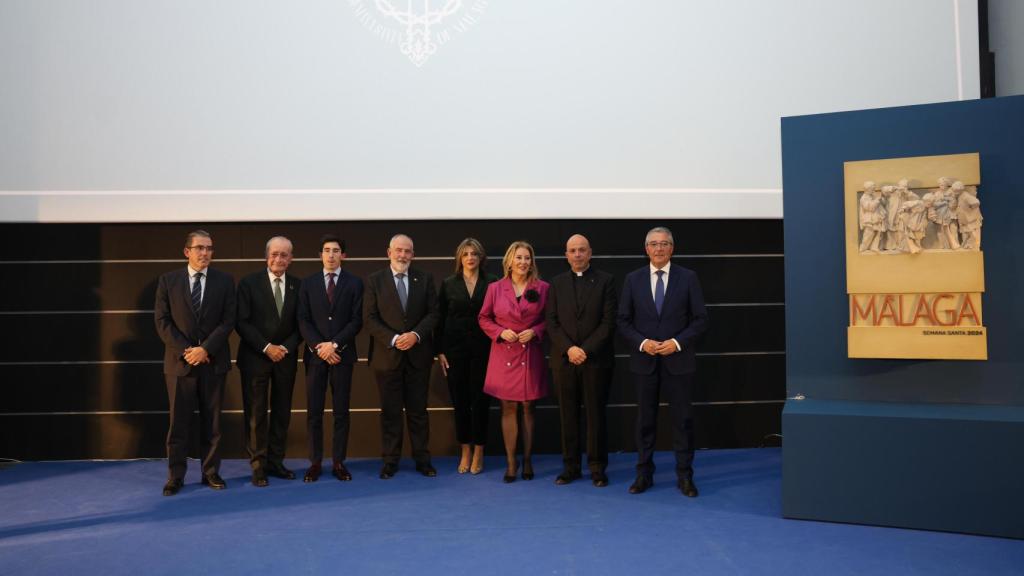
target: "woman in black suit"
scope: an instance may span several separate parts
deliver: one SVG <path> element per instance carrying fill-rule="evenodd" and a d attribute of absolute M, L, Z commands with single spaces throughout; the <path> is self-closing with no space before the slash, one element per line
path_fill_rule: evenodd
<path fill-rule="evenodd" d="M 461 457 L 457 472 L 479 474 L 483 469 L 484 449 L 487 437 L 490 397 L 482 392 L 490 349 L 490 340 L 480 329 L 477 319 L 489 283 L 498 279 L 483 270 L 487 256 L 480 242 L 473 238 L 467 238 L 458 245 L 455 255 L 455 274 L 443 280 L 439 293 L 440 320 L 437 330 L 439 337 L 435 338 L 440 366 L 447 379 L 454 409 L 457 441 L 461 444 Z"/>

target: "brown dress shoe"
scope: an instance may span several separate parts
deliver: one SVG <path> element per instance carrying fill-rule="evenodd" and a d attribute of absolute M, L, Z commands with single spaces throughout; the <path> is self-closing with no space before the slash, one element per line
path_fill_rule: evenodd
<path fill-rule="evenodd" d="M 337 462 L 333 464 L 332 471 L 333 476 L 340 481 L 352 481 L 352 475 L 343 463 Z"/>
<path fill-rule="evenodd" d="M 644 492 L 653 485 L 653 479 L 649 476 L 643 475 L 639 475 L 628 489 L 629 493 L 634 494 L 639 494 Z"/>
<path fill-rule="evenodd" d="M 310 466 L 305 473 L 303 481 L 307 483 L 316 482 L 319 478 L 322 472 L 321 463 L 315 463 Z"/>
<path fill-rule="evenodd" d="M 693 498 L 698 496 L 698 490 L 691 477 L 679 478 L 677 486 L 682 494 L 688 497 Z"/>

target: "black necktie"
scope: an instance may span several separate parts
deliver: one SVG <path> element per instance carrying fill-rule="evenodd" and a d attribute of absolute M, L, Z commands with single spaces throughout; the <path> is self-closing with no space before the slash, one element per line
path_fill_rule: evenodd
<path fill-rule="evenodd" d="M 333 301 L 334 293 L 336 287 L 335 280 L 336 273 L 328 273 L 329 279 L 327 289 L 327 295 L 329 304 L 333 305 Z"/>
<path fill-rule="evenodd" d="M 196 273 L 194 276 L 194 281 L 191 292 L 191 301 L 196 316 L 198 317 L 200 312 L 202 300 L 202 283 L 203 273 Z"/>

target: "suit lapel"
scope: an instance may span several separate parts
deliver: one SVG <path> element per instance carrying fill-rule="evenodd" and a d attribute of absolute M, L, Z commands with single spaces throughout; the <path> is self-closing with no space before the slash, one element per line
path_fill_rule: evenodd
<path fill-rule="evenodd" d="M 294 309 L 296 305 L 298 297 L 298 289 L 299 281 L 298 279 L 287 274 L 285 274 L 285 285 L 284 304 L 283 311 L 287 317 L 287 313 Z"/>
<path fill-rule="evenodd" d="M 391 306 L 398 310 L 402 310 L 401 302 L 397 290 L 395 275 L 389 266 L 382 277 L 382 281 L 386 284 L 382 288 L 388 299 L 392 300 Z"/>
<path fill-rule="evenodd" d="M 408 271 L 408 297 L 406 311 L 406 315 L 412 317 L 419 317 L 418 313 L 425 299 L 425 290 L 422 275 L 418 270 L 414 270 L 410 268 Z M 397 288 L 396 290 L 396 298 L 397 296 Z"/>
<path fill-rule="evenodd" d="M 515 288 L 510 278 L 504 282 L 503 290 L 510 309 L 516 316 L 518 318 L 522 318 L 522 312 L 520 304 L 522 299 L 516 299 Z"/>
<path fill-rule="evenodd" d="M 347 282 L 347 275 L 339 267 L 337 274 L 335 289 L 332 296 L 334 305 L 338 304 L 340 300 L 340 296 L 344 286 Z M 329 308 L 333 307 L 329 302 Z M 326 296 L 326 286 L 325 288 L 325 298 Z"/>
<path fill-rule="evenodd" d="M 663 314 L 671 307 L 681 302 L 682 286 L 682 275 L 678 266 L 675 271 L 670 271 L 668 285 L 666 289 L 665 301 L 662 310 Z"/>
<path fill-rule="evenodd" d="M 181 279 L 181 287 L 178 291 L 180 297 L 190 312 L 195 324 L 197 326 L 202 313 L 202 309 L 205 305 L 205 293 L 199 314 L 197 314 L 192 305 L 190 284 L 191 276 L 188 268 L 178 277 Z M 207 282 L 207 287 L 209 287 L 209 282 Z"/>
<path fill-rule="evenodd" d="M 275 297 L 274 296 L 271 281 L 269 275 L 264 275 L 261 282 L 259 284 L 259 290 L 263 293 L 260 297 L 264 299 L 264 302 L 268 302 L 271 309 L 275 311 L 277 310 Z M 277 316 L 280 320 L 280 315 Z"/>
<path fill-rule="evenodd" d="M 657 310 L 654 302 L 653 293 L 651 288 L 650 267 L 647 267 L 644 274 L 639 275 L 637 280 L 640 286 L 634 286 L 643 296 L 640 300 L 645 303 L 645 307 L 650 315 L 655 318 L 659 318 L 660 316 Z"/>

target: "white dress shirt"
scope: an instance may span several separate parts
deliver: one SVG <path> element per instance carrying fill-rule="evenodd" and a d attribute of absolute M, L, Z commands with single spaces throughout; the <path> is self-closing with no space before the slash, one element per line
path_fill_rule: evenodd
<path fill-rule="evenodd" d="M 657 271 L 660 270 L 650 263 L 650 282 L 652 298 L 653 300 L 655 296 L 658 278 Z M 669 281 L 671 262 L 666 262 L 665 266 L 661 270 L 665 273 L 661 275 L 665 293 L 667 296 Z M 682 347 L 676 339 L 672 337 L 671 341 L 676 345 L 677 351 L 681 351 Z M 640 351 L 643 351 L 643 346 L 649 339 L 645 339 L 641 342 Z"/>

